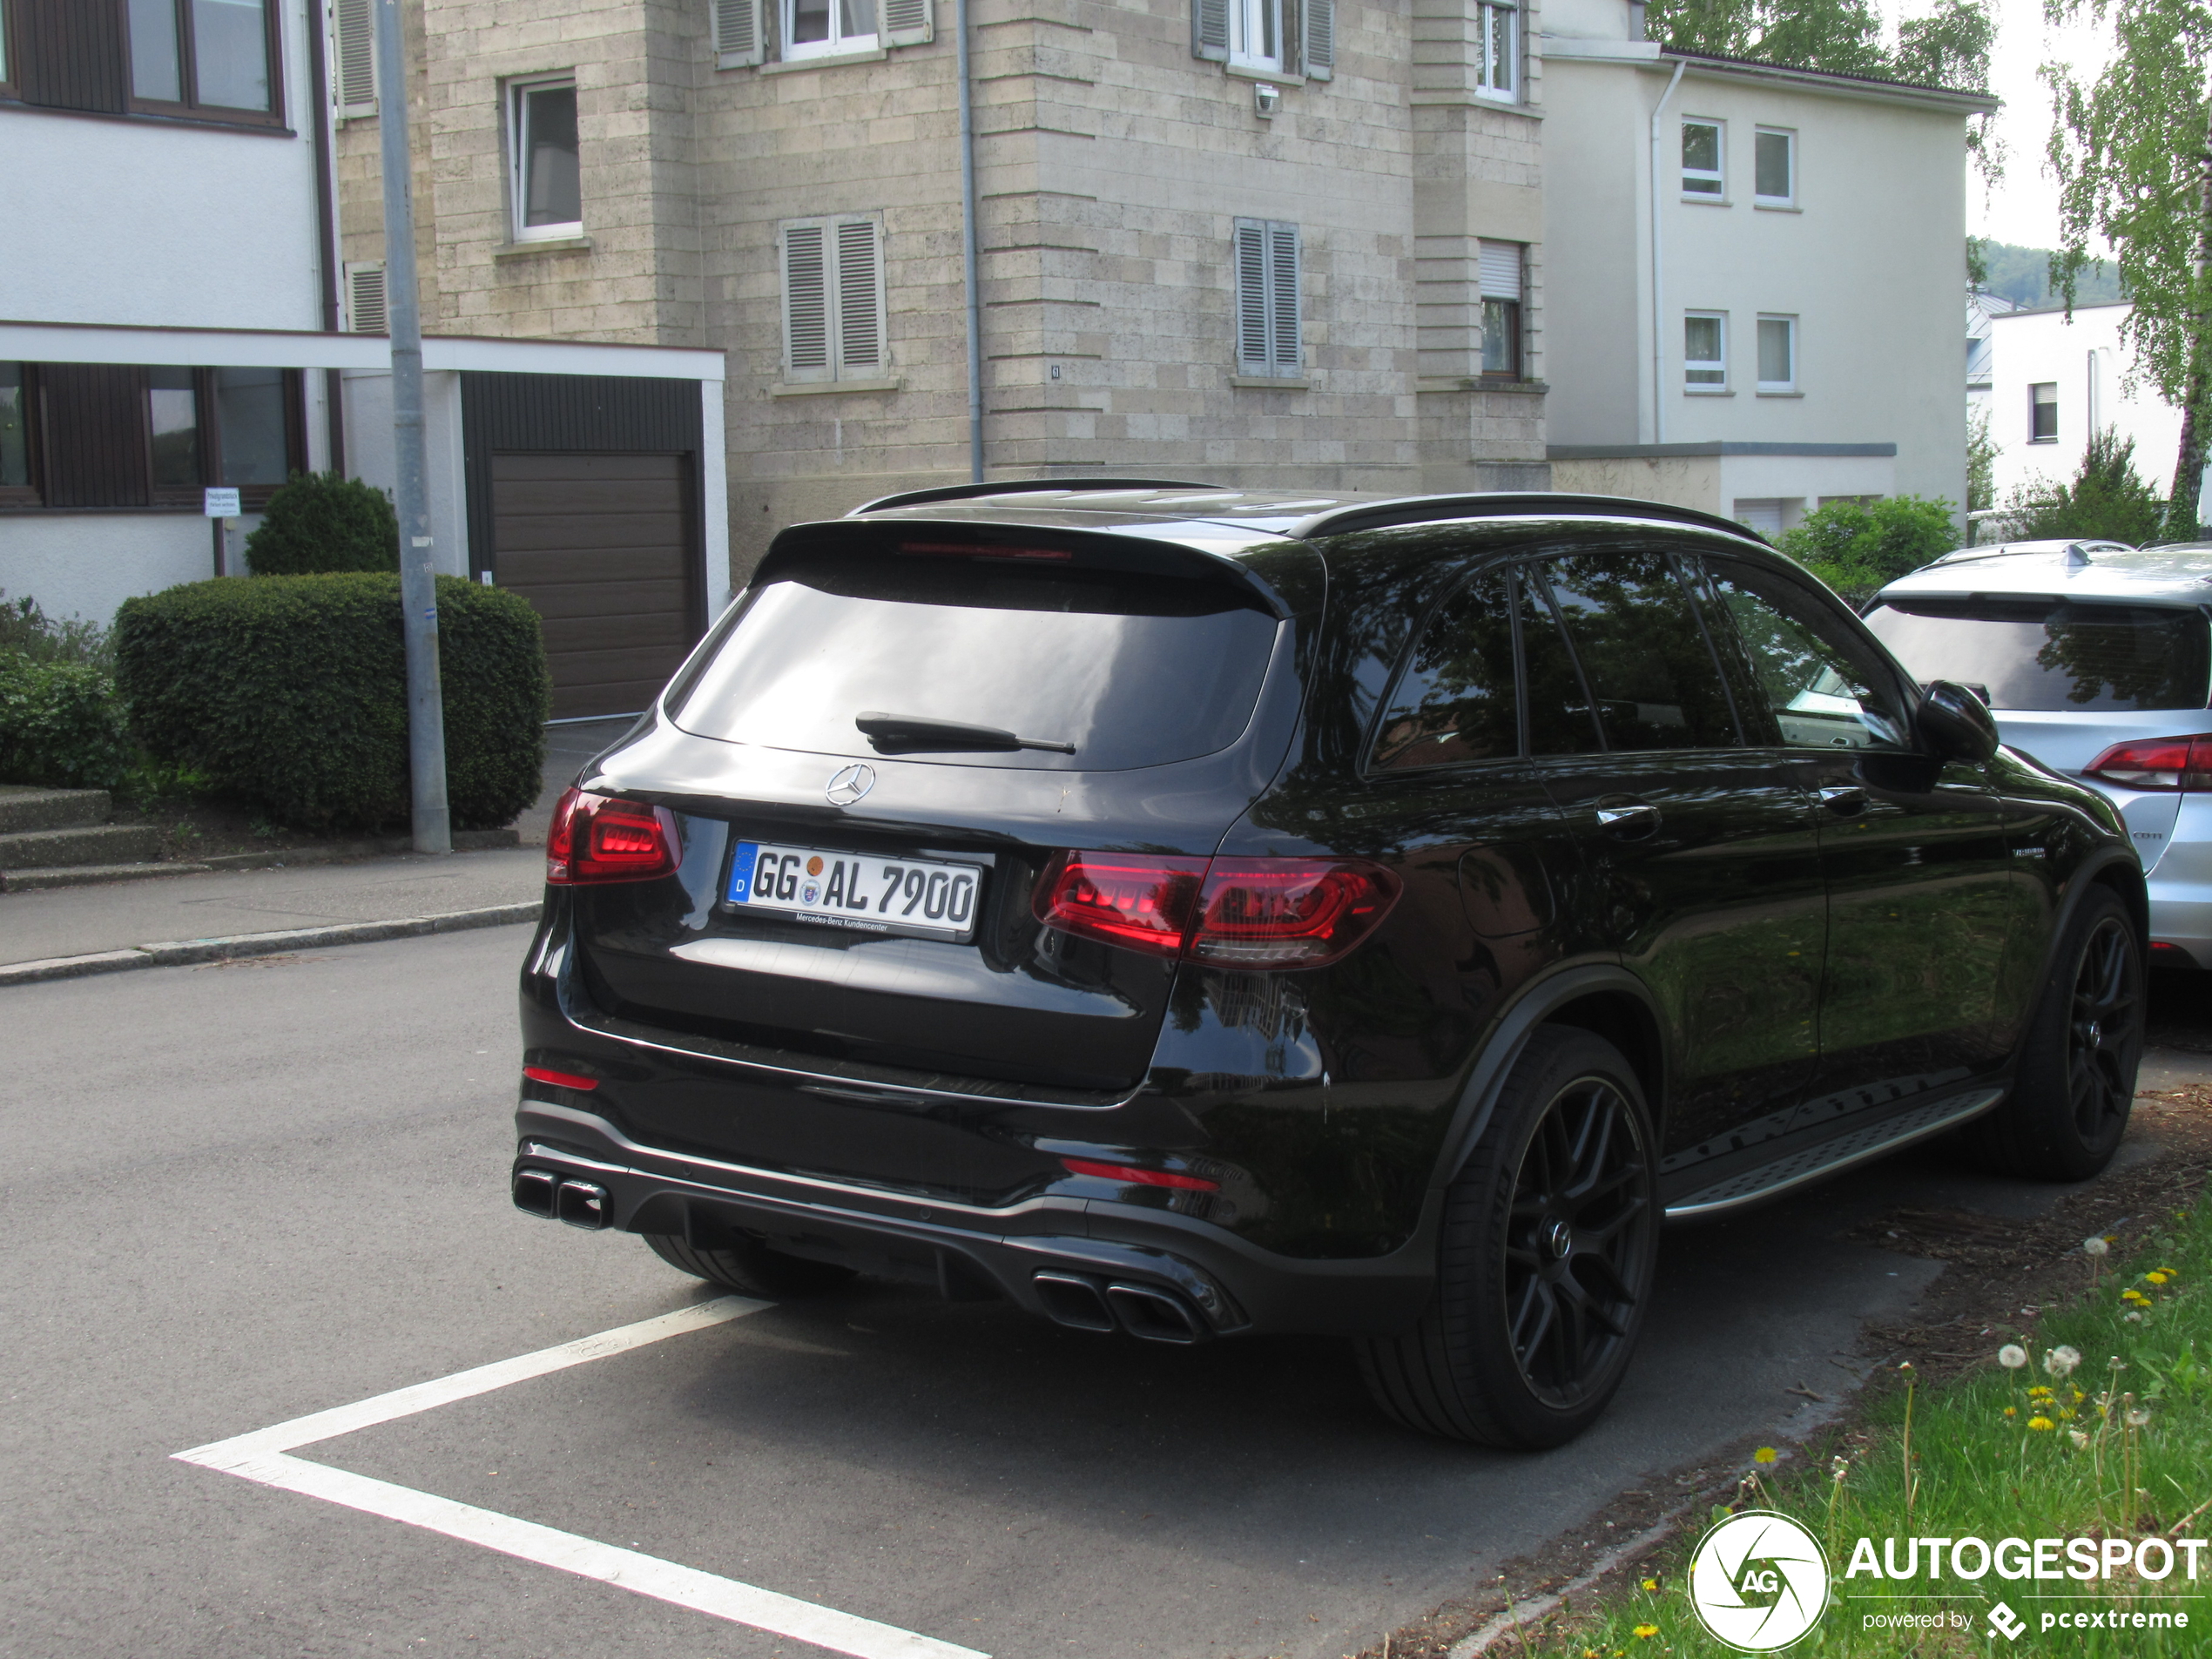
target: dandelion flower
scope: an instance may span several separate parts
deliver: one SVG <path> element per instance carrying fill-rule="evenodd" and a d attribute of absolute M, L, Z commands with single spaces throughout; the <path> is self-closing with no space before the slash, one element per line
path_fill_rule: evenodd
<path fill-rule="evenodd" d="M 2030 1419 L 2027 1426 L 2032 1430 L 2041 1432 L 2047 1432 L 2054 1428 L 2055 1425 L 2051 1419 L 2040 1414 Z"/>
<path fill-rule="evenodd" d="M 2086 1432 L 2077 1429 L 2069 1429 L 2067 1433 L 2070 1440 L 2077 1449 L 2085 1449 L 2089 1446 L 2090 1437 Z"/>
<path fill-rule="evenodd" d="M 2018 1407 L 2009 1406 L 2004 1408 L 2004 1414 L 2008 1418 L 2015 1418 L 2018 1414 Z"/>
<path fill-rule="evenodd" d="M 2047 1352 L 2044 1358 L 2044 1367 L 2047 1373 L 2062 1379 L 2071 1373 L 2082 1360 L 2079 1351 L 2072 1346 L 2063 1345 Z"/>
<path fill-rule="evenodd" d="M 2168 1274 L 2160 1271 L 2154 1271 L 2144 1275 L 2147 1282 L 2154 1285 L 2162 1285 L 2168 1282 Z"/>
<path fill-rule="evenodd" d="M 1997 1358 L 2000 1366 L 2009 1370 L 2016 1370 L 2025 1367 L 2029 1362 L 2029 1355 L 2024 1347 L 2017 1344 L 2007 1344 L 2000 1348 Z"/>
<path fill-rule="evenodd" d="M 2125 1322 L 2141 1323 L 2143 1317 L 2141 1312 L 2135 1311 L 2131 1311 L 2123 1315 Z"/>
<path fill-rule="evenodd" d="M 2101 1236 L 2091 1236 L 2084 1240 L 2081 1247 L 2085 1254 L 2093 1258 L 2102 1258 L 2109 1253 L 2109 1244 L 2107 1239 Z"/>
<path fill-rule="evenodd" d="M 2128 1426 L 2139 1428 L 2147 1425 L 2150 1420 L 2150 1413 L 2147 1410 L 2137 1408 L 2131 1408 L 2125 1413 L 2125 1420 Z"/>
<path fill-rule="evenodd" d="M 1754 1462 L 1763 1465 L 1771 1465 L 1776 1461 L 1778 1455 L 1777 1449 L 1770 1447 L 1762 1447 L 1754 1453 Z"/>
<path fill-rule="evenodd" d="M 1649 1639 L 1658 1635 L 1658 1626 L 1646 1623 L 1635 1626 L 1633 1633 L 1638 1639 Z"/>
<path fill-rule="evenodd" d="M 1642 1588 L 1647 1592 L 1655 1592 L 1659 1588 L 1656 1578 L 1645 1578 L 1642 1582 Z"/>

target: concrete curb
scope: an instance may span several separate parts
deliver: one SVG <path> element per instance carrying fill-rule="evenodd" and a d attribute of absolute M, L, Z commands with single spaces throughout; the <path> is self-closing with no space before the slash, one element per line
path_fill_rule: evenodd
<path fill-rule="evenodd" d="M 152 942 L 119 950 L 0 965 L 0 987 L 161 966 L 185 965 L 536 921 L 543 907 L 538 900 L 431 915 L 185 941 Z"/>

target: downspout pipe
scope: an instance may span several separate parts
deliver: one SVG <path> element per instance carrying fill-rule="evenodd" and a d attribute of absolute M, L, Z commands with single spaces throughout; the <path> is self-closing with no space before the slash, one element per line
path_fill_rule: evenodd
<path fill-rule="evenodd" d="M 1669 82 L 1651 115 L 1649 130 L 1650 163 L 1650 287 L 1652 309 L 1653 443 L 1665 442 L 1665 391 L 1664 362 L 1665 314 L 1662 290 L 1662 222 L 1661 193 L 1663 115 L 1686 70 L 1686 61 L 1677 59 Z"/>
<path fill-rule="evenodd" d="M 956 0 L 955 18 L 963 226 L 962 246 L 970 482 L 981 482 L 985 477 L 978 241 L 975 130 L 972 91 L 968 0 Z"/>
<path fill-rule="evenodd" d="M 311 15 L 307 32 L 310 52 L 311 96 L 315 114 L 313 136 L 318 243 L 317 265 L 320 280 L 321 327 L 324 333 L 338 333 L 341 324 L 339 299 L 340 257 L 334 202 L 331 97 L 322 18 Z M 326 425 L 330 470 L 341 475 L 345 473 L 341 376 L 339 369 L 325 369 Z"/>

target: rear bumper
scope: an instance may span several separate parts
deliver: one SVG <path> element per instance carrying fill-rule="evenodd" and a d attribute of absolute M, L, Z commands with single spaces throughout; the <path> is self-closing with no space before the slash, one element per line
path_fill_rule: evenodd
<path fill-rule="evenodd" d="M 2200 968 L 2212 968 L 2212 794 L 2193 793 L 2182 797 L 2168 845 L 2147 876 L 2151 940 L 2179 948 Z"/>
<path fill-rule="evenodd" d="M 791 1254 L 847 1264 L 864 1273 L 932 1285 L 950 1299 L 1001 1295 L 1025 1310 L 1066 1324 L 1086 1325 L 1082 1309 L 1100 1301 L 1135 1335 L 1163 1336 L 1131 1314 L 1146 1293 L 1159 1293 L 1192 1313 L 1190 1337 L 1258 1333 L 1382 1334 L 1404 1329 L 1420 1316 L 1432 1291 L 1433 1255 L 1427 1226 L 1390 1256 L 1342 1261 L 1293 1259 L 1258 1251 L 1223 1229 L 1168 1212 L 1083 1199 L 1045 1196 L 995 1210 L 948 1204 L 680 1155 L 630 1141 L 613 1123 L 577 1108 L 524 1098 L 518 1109 L 516 1177 L 526 1178 L 516 1202 L 543 1215 L 536 1196 L 568 1182 L 604 1191 L 605 1199 L 572 1206 L 577 1224 L 642 1233 L 675 1234 L 706 1249 L 748 1234 Z"/>

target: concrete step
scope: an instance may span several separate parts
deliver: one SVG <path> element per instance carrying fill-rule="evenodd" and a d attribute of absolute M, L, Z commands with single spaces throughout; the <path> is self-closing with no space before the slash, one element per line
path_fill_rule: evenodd
<path fill-rule="evenodd" d="M 106 824 L 113 808 L 109 792 L 102 790 L 51 788 L 33 786 L 0 785 L 0 834 L 37 830 L 86 827 Z"/>
<path fill-rule="evenodd" d="M 211 867 L 200 863 L 164 861 L 71 866 L 44 869 L 17 870 L 0 875 L 0 892 L 10 893 L 92 885 L 205 873 Z"/>
<path fill-rule="evenodd" d="M 156 826 L 102 825 L 86 827 L 49 828 L 0 833 L 0 871 L 10 875 L 27 871 L 88 864 L 115 865 L 153 860 L 161 850 L 162 832 Z"/>

